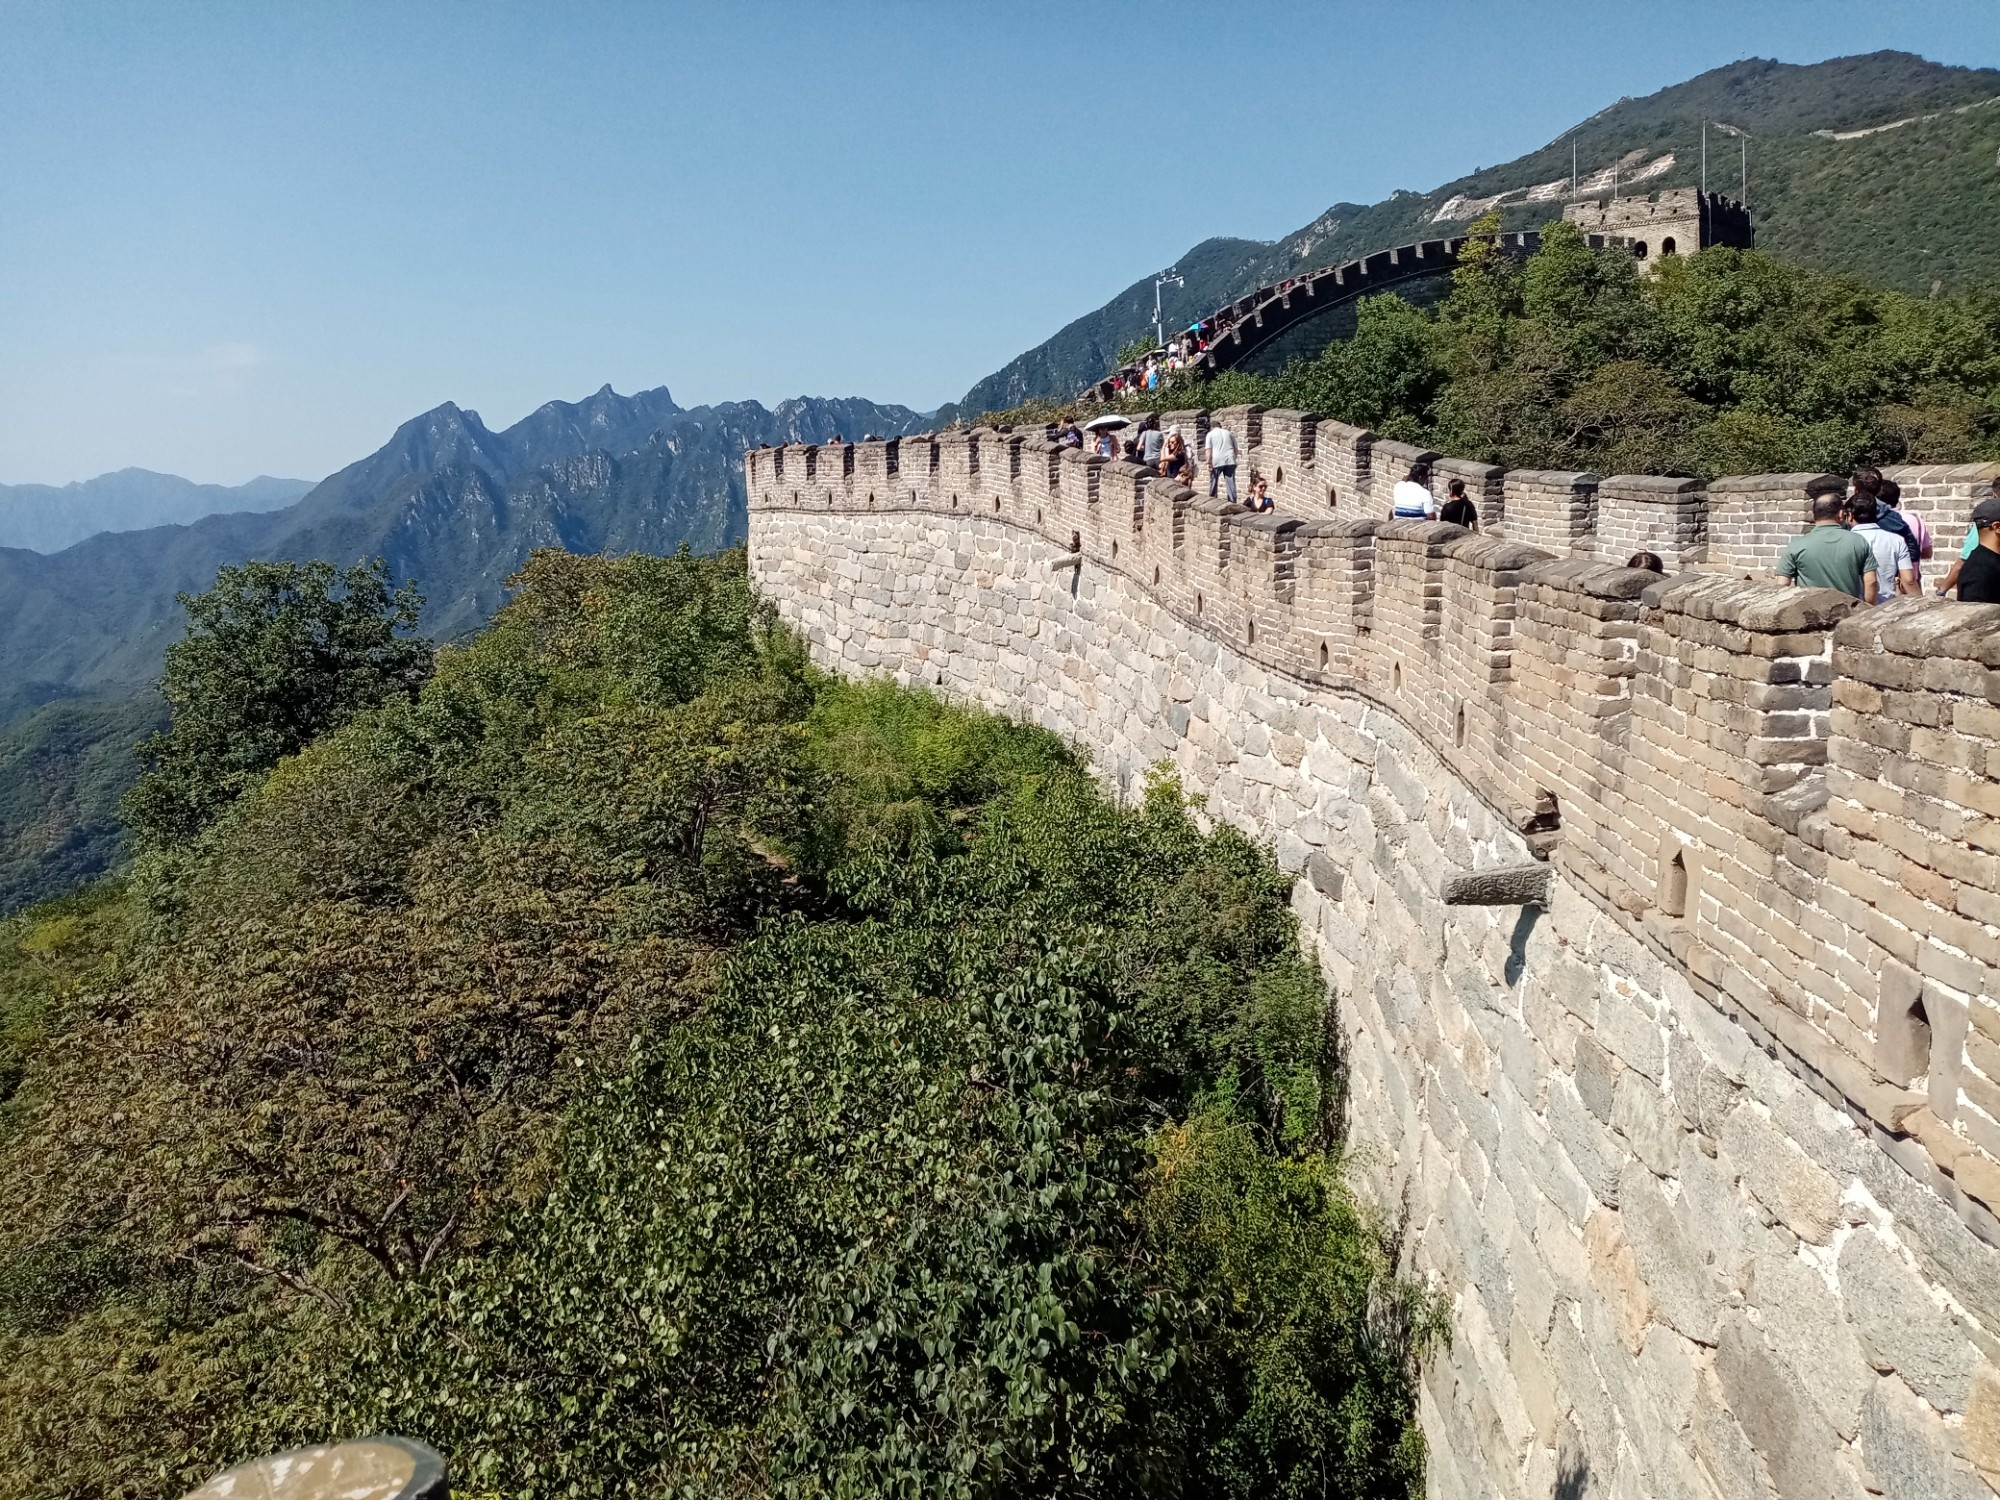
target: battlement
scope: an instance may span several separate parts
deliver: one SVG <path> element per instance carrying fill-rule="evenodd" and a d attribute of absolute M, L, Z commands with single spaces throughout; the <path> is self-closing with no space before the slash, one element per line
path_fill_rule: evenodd
<path fill-rule="evenodd" d="M 1563 216 L 1587 232 L 1626 243 L 1640 259 L 1656 259 L 1663 255 L 1686 254 L 1716 245 L 1751 249 L 1755 236 L 1749 212 L 1743 204 L 1718 193 L 1705 193 L 1695 188 L 1677 188 L 1650 195 L 1579 201 L 1565 206 Z"/>
<path fill-rule="evenodd" d="M 753 538 L 769 512 L 919 512 L 1003 527 L 1044 547 L 1047 567 L 1110 571 L 1202 636 L 1287 681 L 1356 698 L 1398 718 L 1536 850 L 1643 943 L 2000 1240 L 2000 909 L 2000 609 L 1913 599 L 1870 610 L 1835 592 L 1785 588 L 1768 573 L 1785 540 L 1809 526 L 1808 473 L 1697 480 L 1507 470 L 1426 454 L 1306 412 L 1235 409 L 1164 414 L 1194 442 L 1215 422 L 1239 437 L 1239 480 L 1263 473 L 1279 509 L 1260 516 L 1137 469 L 1056 445 L 1047 431 L 977 429 L 852 445 L 750 451 L 745 460 Z M 1933 527 L 1941 569 L 2000 464 L 1887 470 Z M 1386 521 L 1390 486 L 1422 460 L 1437 491 L 1461 477 L 1489 524 L 1482 536 L 1443 523 Z M 1679 575 L 1665 579 L 1620 565 L 1635 550 L 1658 552 Z"/>

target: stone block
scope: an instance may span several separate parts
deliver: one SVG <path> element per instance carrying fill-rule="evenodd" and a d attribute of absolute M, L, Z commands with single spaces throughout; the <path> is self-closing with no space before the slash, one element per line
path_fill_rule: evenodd
<path fill-rule="evenodd" d="M 1614 1208 L 1618 1205 L 1619 1174 L 1627 1155 L 1606 1129 L 1586 1111 L 1577 1095 L 1557 1082 L 1549 1090 L 1547 1116 L 1550 1131 L 1566 1158 L 1599 1202 Z"/>
<path fill-rule="evenodd" d="M 1625 1237 L 1631 1245 L 1658 1317 L 1689 1339 L 1713 1345 L 1724 1299 L 1721 1282 L 1709 1263 L 1697 1227 L 1685 1223 L 1674 1205 L 1668 1203 L 1656 1180 L 1644 1166 L 1635 1162 L 1624 1171 L 1620 1190 L 1621 1214 Z"/>
<path fill-rule="evenodd" d="M 1753 1276 L 1746 1293 L 1749 1305 L 1777 1356 L 1794 1372 L 1819 1411 L 1842 1437 L 1852 1440 L 1858 1429 L 1862 1401 L 1876 1380 L 1838 1298 L 1818 1271 L 1774 1234 L 1755 1252 Z"/>
<path fill-rule="evenodd" d="M 1882 1493 L 1897 1500 L 1987 1500 L 1991 1493 L 1968 1464 L 1954 1454 L 1952 1440 L 1936 1413 L 1897 1380 L 1886 1377 L 1878 1381 L 1865 1402 L 1861 1415 L 1860 1449 L 1869 1471 Z"/>
<path fill-rule="evenodd" d="M 1617 1079 L 1625 1069 L 1587 1033 L 1577 1037 L 1575 1057 L 1575 1086 L 1582 1101 L 1594 1116 L 1607 1125 L 1611 1123 Z"/>
<path fill-rule="evenodd" d="M 1641 1162 L 1658 1176 L 1672 1176 L 1679 1158 L 1680 1131 L 1667 1104 L 1669 1096 L 1643 1075 L 1628 1069 L 1617 1080 L 1610 1124 L 1626 1139 Z"/>
<path fill-rule="evenodd" d="M 1723 1123 L 1719 1142 L 1725 1157 L 1740 1172 L 1747 1188 L 1771 1213 L 1801 1238 L 1823 1244 L 1840 1218 L 1840 1185 L 1774 1124 L 1770 1116 L 1754 1104 L 1746 1102 L 1733 1109 Z"/>
<path fill-rule="evenodd" d="M 1699 1382 L 1689 1427 L 1689 1436 L 1696 1459 L 1719 1495 L 1729 1500 L 1770 1500 L 1774 1493 L 1766 1467 L 1724 1401 L 1712 1375 Z"/>
<path fill-rule="evenodd" d="M 1621 1218 L 1616 1210 L 1601 1208 L 1594 1211 L 1585 1229 L 1584 1242 L 1590 1257 L 1593 1284 L 1616 1318 L 1626 1352 L 1635 1356 L 1643 1345 L 1646 1326 L 1653 1313 L 1653 1301 L 1638 1259 L 1625 1237 Z"/>
<path fill-rule="evenodd" d="M 1345 886 L 1345 876 L 1339 866 L 1323 852 L 1315 851 L 1306 858 L 1305 867 L 1307 877 L 1315 889 L 1332 901 L 1341 901 Z"/>
<path fill-rule="evenodd" d="M 1728 1409 L 1761 1460 L 1779 1494 L 1788 1500 L 1815 1497 L 1844 1500 L 1861 1495 L 1861 1487 L 1837 1460 L 1838 1442 L 1830 1426 L 1817 1413 L 1794 1377 L 1773 1357 L 1756 1329 L 1739 1313 L 1726 1316 L 1719 1332 L 1714 1369 Z"/>
<path fill-rule="evenodd" d="M 1927 1288 L 1873 1230 L 1865 1227 L 1850 1233 L 1838 1257 L 1841 1300 L 1856 1328 L 1864 1354 L 1879 1371 L 1894 1371 L 1933 1404 L 1948 1413 L 1965 1409 L 1976 1352 L 1967 1337 L 1932 1298 Z"/>
<path fill-rule="evenodd" d="M 1982 1359 L 1973 1371 L 1959 1445 L 1961 1453 L 1987 1477 L 1989 1483 L 2000 1489 L 2000 1370 Z"/>

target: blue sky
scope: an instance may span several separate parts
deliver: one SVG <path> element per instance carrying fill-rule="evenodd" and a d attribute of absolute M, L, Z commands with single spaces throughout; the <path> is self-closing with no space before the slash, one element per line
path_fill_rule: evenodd
<path fill-rule="evenodd" d="M 668 384 L 681 403 L 850 393 L 929 409 L 1205 236 L 1281 236 L 1336 200 L 1372 201 L 1399 187 L 1421 189 L 1543 144 L 1601 107 L 1747 55 L 1801 62 L 1890 46 L 1969 66 L 2000 64 L 2000 10 L 1992 0 L 1656 0 L 1652 3 L 1028 3 L 382 3 L 129 3 L 0 0 L 0 482 L 61 482 L 133 463 L 227 483 L 261 472 L 316 477 L 377 447 L 399 421 L 450 398 L 503 426 L 547 399 Z"/>

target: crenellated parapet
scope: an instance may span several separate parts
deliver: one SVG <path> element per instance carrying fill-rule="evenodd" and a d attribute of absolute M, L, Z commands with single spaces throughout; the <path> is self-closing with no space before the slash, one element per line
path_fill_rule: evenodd
<path fill-rule="evenodd" d="M 2000 610 L 1913 599 L 1870 610 L 1835 592 L 1786 588 L 1767 573 L 1778 547 L 1808 524 L 1807 473 L 1712 481 L 1508 470 L 1445 459 L 1303 412 L 1244 409 L 1163 414 L 1194 445 L 1213 422 L 1237 434 L 1240 482 L 1264 473 L 1280 508 L 1258 515 L 1138 468 L 1058 446 L 1046 431 L 976 429 L 872 443 L 758 450 L 745 455 L 753 535 L 763 512 L 925 512 L 1001 523 L 1040 546 L 1051 576 L 1106 569 L 1216 645 L 1304 689 L 1350 696 L 1395 715 L 1524 840 L 1693 986 L 1883 1140 L 2000 1243 L 2000 921 Z M 1941 565 L 1998 465 L 1889 470 L 1937 535 Z M 1438 492 L 1459 476 L 1491 524 L 1481 536 L 1438 522 L 1387 520 L 1389 486 L 1422 459 Z M 1664 579 L 1620 565 L 1635 550 L 1659 553 L 1679 575 Z"/>

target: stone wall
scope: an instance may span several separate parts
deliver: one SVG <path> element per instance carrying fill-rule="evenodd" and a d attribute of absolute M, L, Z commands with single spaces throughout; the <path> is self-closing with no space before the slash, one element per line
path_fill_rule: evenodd
<path fill-rule="evenodd" d="M 1436 523 L 1378 521 L 1367 433 L 1263 412 L 1248 467 L 1284 472 L 1280 513 L 1262 517 L 1028 435 L 987 432 L 747 456 L 752 571 L 827 666 L 936 686 L 1077 739 L 1123 788 L 1162 759 L 1299 876 L 1294 907 L 1337 992 L 1350 1061 L 1351 1132 L 1369 1193 L 1406 1225 L 1410 1264 L 1452 1291 L 1457 1339 L 1423 1374 L 1432 1494 L 1699 1496 L 1972 1495 L 2000 1464 L 2000 1035 L 2000 610 L 1915 600 L 1862 612 L 1841 596 L 1704 573 L 1663 580 L 1600 562 L 1595 531 L 1570 532 L 1569 557 Z M 1589 476 L 1508 476 L 1506 529 L 1574 502 Z M 1466 873 L 1546 871 L 1542 905 L 1465 905 Z M 1686 541 L 1696 491 L 1605 482 L 1640 514 Z"/>

